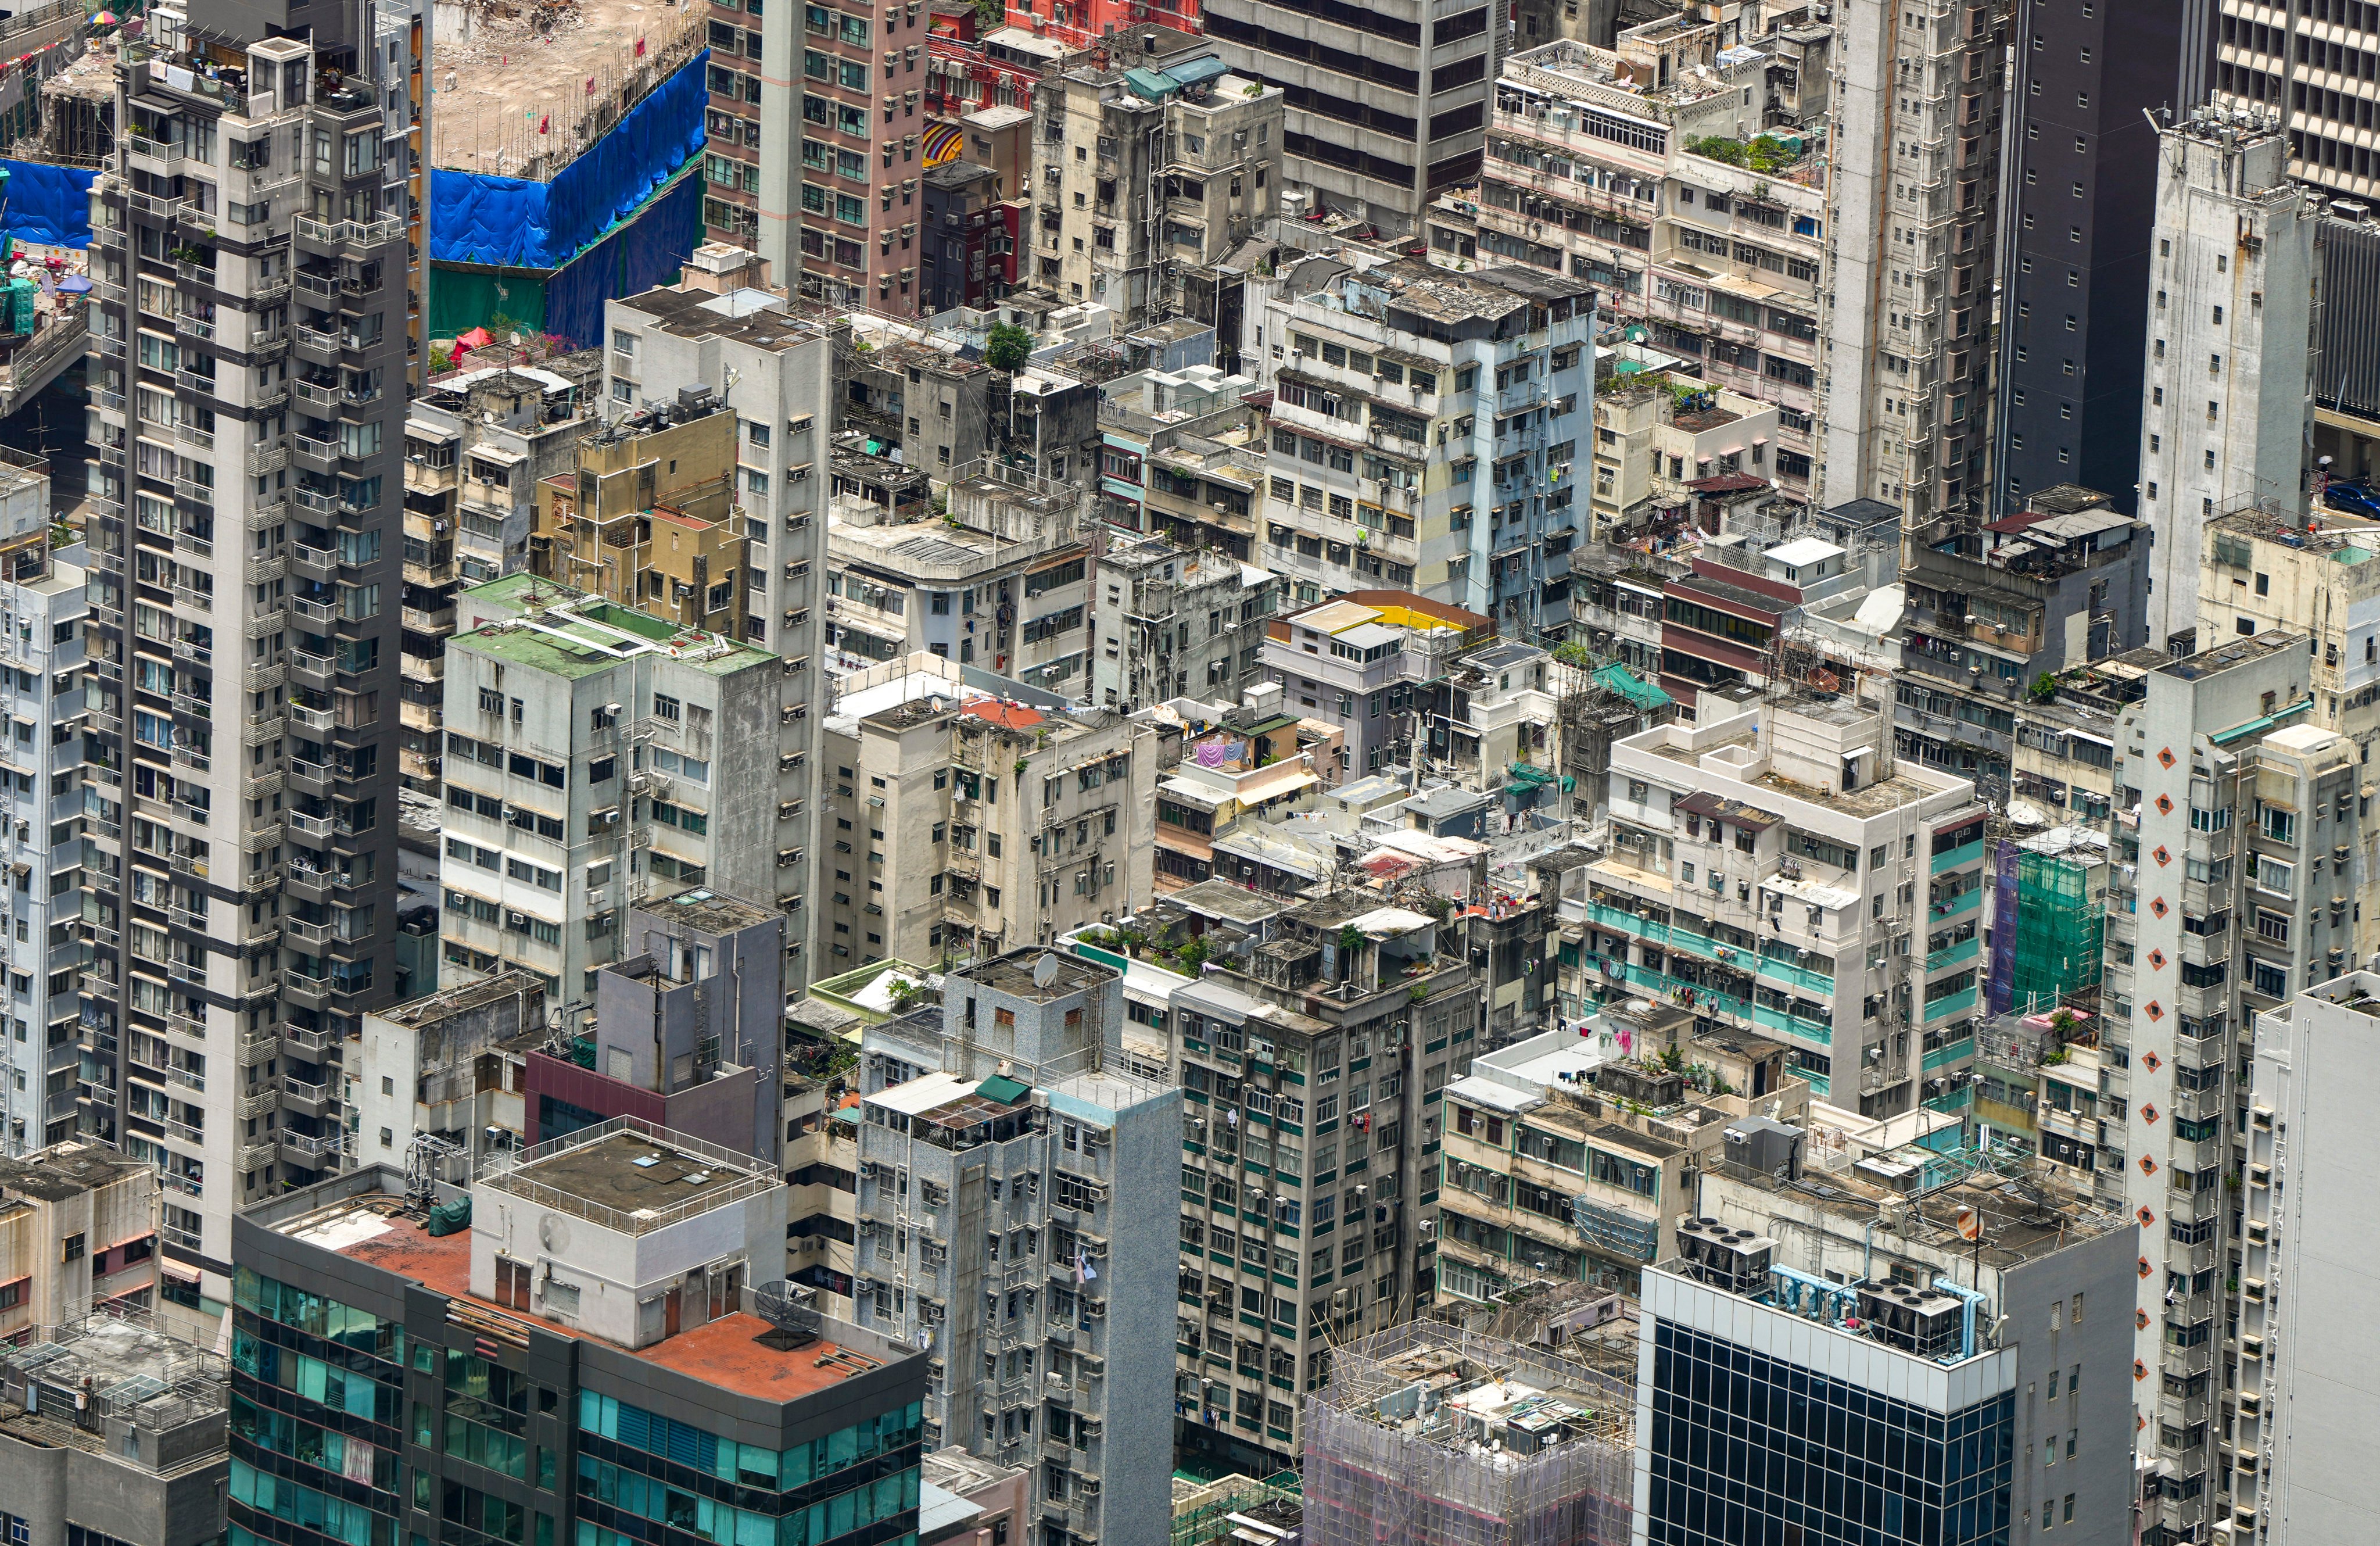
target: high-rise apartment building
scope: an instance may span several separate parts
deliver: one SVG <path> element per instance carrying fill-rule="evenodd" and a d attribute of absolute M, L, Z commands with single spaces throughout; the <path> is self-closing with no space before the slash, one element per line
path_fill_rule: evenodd
<path fill-rule="evenodd" d="M 1691 1008 L 1657 1002 L 1608 1007 L 1581 1032 L 1558 1028 L 1477 1057 L 1446 1090 L 1442 1171 L 1439 1182 L 1438 1288 L 1441 1297 L 1494 1305 L 1530 1284 L 1595 1283 L 1634 1297 L 1642 1289 L 1642 1272 L 1659 1256 L 1664 1225 L 1693 1207 L 1694 1180 L 1750 1127 L 1804 1120 L 1810 1087 L 1787 1068 L 1791 1050 L 1782 1042 L 1730 1029 L 1701 1033 Z M 1664 1059 L 1672 1051 L 1682 1062 L 1673 1070 Z"/>
<path fill-rule="evenodd" d="M 229 1383 L 225 1357 L 139 1316 L 103 1312 L 42 1325 L 40 1334 L 0 1348 L 0 1528 L 28 1546 L 103 1546 L 112 1541 L 200 1546 L 224 1540 Z"/>
<path fill-rule="evenodd" d="M 2102 1090 L 2112 1102 L 2096 1168 L 2123 1175 L 2127 1201 L 2142 1223 L 2143 1270 L 2132 1288 L 2142 1379 L 2132 1386 L 2142 1455 L 2155 1481 L 2141 1538 L 2151 1546 L 2202 1540 L 2226 1511 L 2225 1394 L 2246 1363 L 2227 1357 L 2226 1291 L 2240 1267 L 2232 1228 L 2238 1114 L 2250 1099 L 2238 1081 L 2260 1019 L 2302 990 L 2345 972 L 2354 940 L 2362 765 L 2346 738 L 2309 724 L 2307 637 L 2274 630 L 2158 666 L 2119 724 L 2119 784 L 2141 798 L 2110 827 L 2121 883 L 2110 884 L 2103 972 L 2104 1053 L 2121 1048 Z"/>
<path fill-rule="evenodd" d="M 2150 344 L 2143 391 L 2140 514 L 2155 528 L 2148 634 L 2150 644 L 2168 648 L 2198 623 L 2197 573 L 2204 522 L 2249 506 L 2293 512 L 2301 497 L 2312 372 L 2310 314 L 2319 280 L 2314 247 L 2318 201 L 2289 177 L 2287 145 L 2279 120 L 2247 109 L 2234 115 L 2204 108 L 2158 134 L 2159 181 L 2146 301 Z M 2201 635 L 2201 650 L 2226 642 Z"/>
<path fill-rule="evenodd" d="M 1112 537 L 1098 563 L 1098 646 L 1091 658 L 1087 699 L 1094 703 L 1128 712 L 1177 697 L 1233 703 L 1257 680 L 1262 642 L 1283 593 L 1280 577 L 1223 554 L 1186 547 L 1154 534 L 1140 538 Z"/>
<path fill-rule="evenodd" d="M 1828 508 L 1863 496 L 1900 505 L 1911 520 L 1983 508 L 1990 432 L 1992 300 L 1998 239 L 2007 2 L 1914 11 L 1894 0 L 1851 0 L 1834 6 L 1829 171 L 1826 228 L 1834 257 L 1819 320 L 1818 396 L 1823 405 L 1814 487 L 1816 505 Z"/>
<path fill-rule="evenodd" d="M 2198 582 L 2199 627 L 2209 648 L 2275 629 L 2310 640 L 2304 684 L 2311 701 L 2301 723 L 2338 733 L 2354 744 L 2358 762 L 2368 762 L 2380 739 L 2380 617 L 2374 616 L 2380 595 L 2380 564 L 2374 563 L 2375 530 L 2325 518 L 2307 530 L 2293 509 L 2279 515 L 2252 509 L 2219 517 L 2206 525 Z M 2366 962 L 2380 947 L 2380 907 L 2359 910 L 2350 958 Z M 2366 825 L 2359 837 L 2363 876 L 2380 872 L 2380 824 Z"/>
<path fill-rule="evenodd" d="M 929 167 L 920 142 L 934 121 L 920 112 L 930 21 L 923 2 L 878 8 L 846 0 L 847 9 L 822 3 L 787 10 L 764 27 L 773 68 L 746 79 L 760 80 L 760 117 L 744 121 L 745 132 L 759 129 L 757 250 L 779 286 L 801 299 L 912 317 L 921 310 L 919 223 L 924 219 L 921 179 Z"/>
<path fill-rule="evenodd" d="M 1480 984 L 1454 927 L 1354 886 L 1303 899 L 1260 896 L 1226 880 L 1213 880 L 1175 892 L 1110 931 L 1082 931 L 1071 942 L 1076 953 L 1126 970 L 1137 1037 L 1162 1041 L 1186 1103 L 1180 1133 L 1175 1408 L 1178 1447 L 1213 1466 L 1253 1473 L 1291 1467 L 1303 1443 L 1304 1395 L 1321 1387 L 1333 1345 L 1410 1321 L 1437 1289 L 1434 1240 L 1441 1088 L 1466 1074 L 1480 1045 Z M 1155 965 L 1166 959 L 1197 972 L 1192 980 Z"/>
<path fill-rule="evenodd" d="M 783 1284 L 787 1191 L 770 1165 L 697 1138 L 620 1117 L 483 1165 L 467 1188 L 408 1189 L 406 1172 L 382 1163 L 277 1198 L 239 1218 L 232 1382 L 236 1401 L 260 1417 L 238 1426 L 230 1444 L 229 1528 L 237 1540 L 405 1538 L 601 1543 L 684 1535 L 847 1545 L 916 1540 L 926 1356 L 822 1314 Z M 332 1369 L 300 1348 L 337 1348 Z M 394 1429 L 434 1443 L 382 1443 Z"/>
<path fill-rule="evenodd" d="M 1283 0 L 1215 0 L 1204 6 L 1204 30 L 1233 74 L 1282 88 L 1286 95 L 1285 176 L 1305 209 L 1329 209 L 1359 218 L 1390 237 L 1414 233 L 1433 197 L 1478 177 L 1506 18 L 1490 6 L 1435 7 L 1410 0 L 1385 0 L 1359 13 L 1320 15 Z"/>
<path fill-rule="evenodd" d="M 42 1342 L 53 1328 L 72 1324 L 88 1314 L 121 1315 L 159 1309 L 159 1188 L 152 1167 L 91 1141 L 69 1141 L 16 1159 L 0 1160 L 0 1343 Z"/>
<path fill-rule="evenodd" d="M 2380 975 L 2356 970 L 2305 991 L 2258 1017 L 2246 1130 L 2240 1135 L 2245 1163 L 2239 1270 L 2216 1311 L 2235 1325 L 2240 1371 L 2224 1436 L 2234 1457 L 2230 1511 L 2215 1518 L 2210 1538 L 2244 1546 L 2368 1539 L 2380 1528 L 2380 1515 L 2367 1491 L 2353 1483 L 2364 1465 L 2371 1416 L 2380 1399 L 2370 1363 L 2359 1355 L 2366 1338 L 2365 1284 L 2348 1239 L 2368 1211 L 2369 1175 L 2356 1161 L 2359 1134 L 2380 1090 L 2374 1080 L 2374 1015 L 2380 1010 Z"/>
<path fill-rule="evenodd" d="M 1294 279 L 1267 296 L 1261 320 L 1275 383 L 1261 561 L 1306 592 L 1391 588 L 1488 615 L 1516 638 L 1558 641 L 1569 623 L 1570 554 L 1586 521 L 1583 497 L 1569 472 L 1581 439 L 1590 435 L 1595 293 L 1586 283 L 1516 264 L 1458 274 L 1405 257 L 1354 273 L 1337 259 L 1314 258 L 1318 283 Z"/>
<path fill-rule="evenodd" d="M 859 1321 L 896 1343 L 921 1347 L 929 1366 L 925 1433 L 1009 1466 L 1040 1456 L 1040 1540 L 1128 1544 L 1158 1538 L 1168 1527 L 1173 1430 L 1168 1397 L 1172 1303 L 1162 1295 L 1175 1249 L 1171 1199 L 1180 1187 L 1184 1102 L 1161 1062 L 1127 1053 L 1122 972 L 1079 957 L 1024 948 L 946 975 L 941 1004 L 864 1030 L 855 1294 Z"/>
<path fill-rule="evenodd" d="M 2192 26 L 2192 6 L 2171 0 L 2094 0 L 2088 10 L 2049 0 L 2014 0 L 2003 164 L 2001 281 L 2009 304 L 2001 320 L 1996 384 L 1994 517 L 2014 513 L 2035 493 L 2067 482 L 2102 490 L 2124 514 L 2137 513 L 2142 374 L 2147 344 L 2143 313 L 2158 164 L 2152 113 L 2192 103 L 2181 79 L 2204 46 L 2203 19 Z"/>
<path fill-rule="evenodd" d="M 1017 192 L 1031 201 L 1030 278 L 1068 300 L 1103 303 L 1127 323 L 1163 317 L 1172 307 L 1176 264 L 1212 265 L 1250 238 L 1277 213 L 1282 184 L 1283 94 L 1280 87 L 1232 73 L 1211 49 L 1191 49 L 1147 59 L 1127 46 L 1067 68 L 1044 81 L 1036 97 L 1039 124 L 1030 188 Z"/>
<path fill-rule="evenodd" d="M 8 968 L 0 1044 L 0 1153 L 18 1155 L 65 1141 L 78 1131 L 82 1053 L 79 1040 L 81 883 L 84 737 L 78 719 L 85 688 L 86 552 L 80 545 L 53 551 L 48 524 L 49 479 L 19 464 L 20 454 L 0 449 L 0 523 L 10 534 L 0 545 L 0 712 L 7 717 L 11 767 L 0 768 L 0 840 L 11 867 L 5 908 Z M 112 1089 L 116 1069 L 94 1064 L 88 1077 Z"/>
<path fill-rule="evenodd" d="M 93 190 L 92 438 L 98 448 L 91 547 L 88 894 L 95 952 L 83 986 L 87 1068 L 115 1070 L 120 1106 L 91 1108 L 91 1128 L 159 1165 L 171 1203 L 197 1212 L 196 1244 L 168 1238 L 167 1258 L 201 1271 L 207 1298 L 228 1299 L 234 1211 L 343 1163 L 340 1050 L 395 988 L 403 421 L 413 353 L 409 179 L 419 31 L 406 6 L 321 9 L 200 4 L 152 11 L 143 45 L 118 55 L 116 121 L 128 128 Z"/>
<path fill-rule="evenodd" d="M 1511 259 L 1592 282 L 1606 317 L 1644 324 L 1655 347 L 1699 361 L 1701 382 L 1776 406 L 1776 425 L 1744 422 L 1719 443 L 1742 458 L 1742 469 L 1800 497 L 1809 493 L 1815 446 L 1820 277 L 1829 252 L 1824 179 L 1817 156 L 1787 150 L 1824 118 L 1825 96 L 1795 96 L 1788 82 L 1823 82 L 1834 26 L 1788 15 L 1767 33 L 1740 39 L 1740 18 L 1718 19 L 1712 6 L 1699 21 L 1674 15 L 1622 30 L 1609 50 L 1577 41 L 1552 42 L 1507 58 L 1498 82 L 1477 203 L 1467 218 L 1482 260 Z M 1463 260 L 1463 217 L 1442 202 L 1429 212 L 1430 242 L 1442 263 Z M 1748 141 L 1772 130 L 1758 167 L 1718 158 Z M 1706 477 L 1719 469 L 1687 469 L 1684 478 Z"/>
<path fill-rule="evenodd" d="M 933 656 L 916 655 L 844 677 L 820 748 L 827 771 L 820 820 L 832 822 L 820 866 L 821 894 L 811 903 L 821 927 L 822 958 L 836 974 L 878 960 L 931 961 L 1053 940 L 1082 925 L 1111 921 L 1149 895 L 1154 875 L 1153 814 L 1158 753 L 1155 734 L 1110 710 L 1035 709 L 965 685 L 960 668 Z"/>
<path fill-rule="evenodd" d="M 441 972 L 451 983 L 515 968 L 535 973 L 557 1005 L 592 999 L 596 969 L 635 947 L 621 934 L 635 904 L 696 889 L 773 896 L 786 839 L 777 795 L 783 670 L 777 657 L 759 648 L 668 622 L 524 573 L 464 593 L 457 603 L 471 627 L 448 641 Z"/>
<path fill-rule="evenodd" d="M 748 12 L 741 0 L 710 0 L 705 6 L 707 61 L 702 220 L 704 239 L 751 249 L 758 237 L 764 90 L 762 61 L 767 55 L 765 13 Z M 778 29 L 782 39 L 799 37 L 790 21 Z M 783 131 L 797 132 L 788 122 Z"/>
<path fill-rule="evenodd" d="M 403 569 L 399 761 L 406 788 L 432 798 L 439 797 L 444 641 L 455 631 L 454 598 L 462 585 L 485 583 L 527 566 L 536 502 L 548 478 L 572 471 L 572 447 L 596 420 L 585 383 L 533 367 L 490 369 L 452 374 L 431 383 L 408 406 L 405 427 Z"/>
<path fill-rule="evenodd" d="M 1874 1117 L 1963 1105 L 1982 974 L 1981 912 L 1985 810 L 1971 782 L 1895 756 L 1888 715 L 1839 697 L 1801 693 L 1720 718 L 1712 703 L 1694 725 L 1667 724 L 1612 744 L 1609 791 L 1609 848 L 1585 869 L 1584 963 L 1613 990 L 1635 989 L 1690 1004 L 1710 1019 L 1780 1038 L 1794 1049 L 1794 1071 L 1832 1104 Z"/>
<path fill-rule="evenodd" d="M 776 653 L 782 672 L 775 773 L 766 785 L 777 813 L 774 882 L 742 884 L 736 893 L 788 911 L 784 990 L 800 994 L 808 979 L 812 931 L 808 913 L 818 855 L 809 811 L 820 795 L 814 749 L 824 667 L 822 639 L 832 437 L 836 421 L 832 344 L 823 332 L 788 316 L 782 297 L 759 291 L 761 268 L 738 250 L 706 246 L 692 255 L 680 285 L 608 304 L 604 396 L 614 405 L 674 401 L 680 386 L 710 385 L 738 421 L 735 472 L 746 552 L 744 640 Z"/>
<path fill-rule="evenodd" d="M 2003 1175 L 1939 1164 L 1910 1195 L 1851 1172 L 1802 1173 L 1798 1158 L 1714 1164 L 1663 1243 L 1675 1250 L 1644 1275 L 1637 1399 L 1634 1543 L 1709 1546 L 1759 1538 L 1845 1540 L 1898 1534 L 1945 1540 L 2076 1540 L 2115 1546 L 2134 1540 L 2130 1293 L 2143 1230 L 2129 1219 L 2015 1194 Z"/>
<path fill-rule="evenodd" d="M 565 1058 L 542 1049 L 528 1053 L 523 1090 L 524 1139 L 536 1145 L 624 1114 L 710 1135 L 722 1145 L 772 1165 L 782 1153 L 783 996 L 779 988 L 785 919 L 781 913 L 710 891 L 694 890 L 630 908 L 621 960 L 596 971 L 594 1019 Z"/>

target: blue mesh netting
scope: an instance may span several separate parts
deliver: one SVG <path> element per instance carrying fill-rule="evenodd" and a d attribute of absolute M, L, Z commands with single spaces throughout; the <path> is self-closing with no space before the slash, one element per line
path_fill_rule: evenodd
<path fill-rule="evenodd" d="M 673 280 L 701 237 L 702 181 L 691 168 L 676 183 L 640 212 L 633 221 L 608 233 L 600 243 L 554 274 L 547 283 L 544 331 L 568 338 L 575 347 L 597 347 L 603 339 L 604 304 L 608 299 L 637 295 Z"/>
<path fill-rule="evenodd" d="M 96 171 L 12 160 L 0 160 L 0 166 L 8 173 L 5 206 L 0 208 L 0 233 L 24 241 L 84 249 L 90 244 L 89 197 Z"/>
<path fill-rule="evenodd" d="M 431 257 L 438 261 L 531 268 L 556 268 L 633 213 L 679 168 L 700 153 L 704 141 L 708 51 L 699 54 L 632 108 L 613 128 L 565 166 L 550 183 L 437 169 L 431 171 Z"/>

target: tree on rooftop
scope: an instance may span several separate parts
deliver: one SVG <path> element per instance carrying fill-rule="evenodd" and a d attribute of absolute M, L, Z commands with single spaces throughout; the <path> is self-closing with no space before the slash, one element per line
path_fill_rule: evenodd
<path fill-rule="evenodd" d="M 989 332 L 983 356 L 986 363 L 994 370 L 1009 373 L 1018 371 L 1029 360 L 1034 346 L 1034 335 L 1025 328 L 1012 323 L 997 323 Z"/>

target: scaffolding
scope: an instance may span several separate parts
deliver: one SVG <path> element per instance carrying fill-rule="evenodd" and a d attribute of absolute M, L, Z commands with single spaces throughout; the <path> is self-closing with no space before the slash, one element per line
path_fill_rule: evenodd
<path fill-rule="evenodd" d="M 2074 994 L 2099 986 L 2105 911 L 2094 900 L 2094 871 L 2105 862 L 2085 857 L 2019 850 L 2014 858 L 2015 944 L 2010 966 L 2008 1007 L 2023 1011 L 2037 1004 L 2055 1004 Z"/>
<path fill-rule="evenodd" d="M 1616 1546 L 1628 1540 L 1632 1520 L 1634 1391 L 1633 1374 L 1600 1370 L 1551 1352 L 1425 1320 L 1382 1332 L 1337 1351 L 1328 1386 L 1310 1401 L 1305 1425 L 1305 1529 L 1314 1546 Z"/>

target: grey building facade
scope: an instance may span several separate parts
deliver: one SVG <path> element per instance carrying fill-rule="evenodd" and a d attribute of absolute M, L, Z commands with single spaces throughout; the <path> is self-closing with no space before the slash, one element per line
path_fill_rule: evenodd
<path fill-rule="evenodd" d="M 228 1296 L 232 1212 L 257 1198 L 336 1172 L 345 1162 L 340 1049 L 395 989 L 402 425 L 415 360 L 410 139 L 416 128 L 413 12 L 391 0 L 353 6 L 200 2 L 154 18 L 142 50 L 118 57 L 116 121 L 130 128 L 93 189 L 92 435 L 98 446 L 92 549 L 87 907 L 95 943 L 82 1004 L 87 1065 L 183 1102 L 162 1118 L 94 1098 L 84 1117 L 94 1135 L 151 1146 L 167 1186 L 201 1217 L 197 1246 L 168 1241 L 166 1255 L 202 1271 L 209 1299 Z"/>

